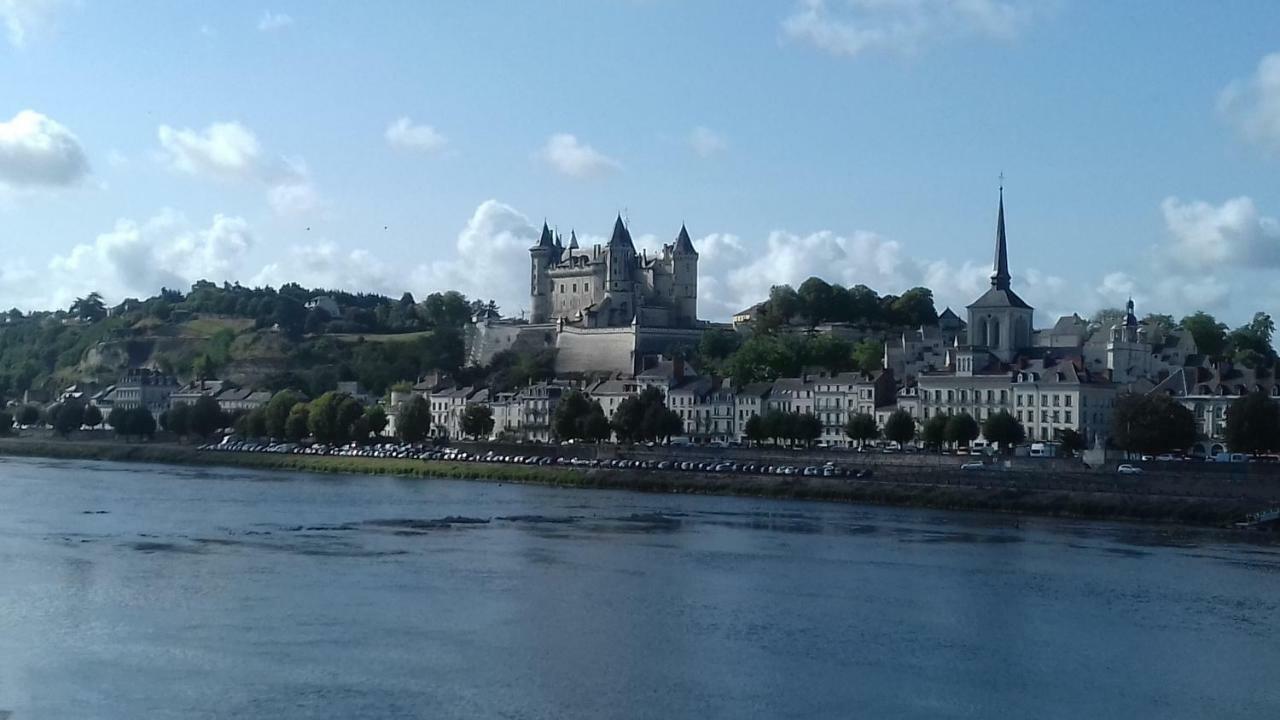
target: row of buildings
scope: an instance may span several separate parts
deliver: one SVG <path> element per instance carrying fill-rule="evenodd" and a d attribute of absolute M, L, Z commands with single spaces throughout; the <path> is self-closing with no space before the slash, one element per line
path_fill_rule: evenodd
<path fill-rule="evenodd" d="M 623 398 L 655 384 L 665 390 L 668 405 L 684 418 L 686 434 L 698 441 L 741 441 L 748 418 L 774 408 L 814 413 L 824 423 L 823 441 L 833 445 L 848 444 L 842 429 L 850 414 L 866 412 L 882 423 L 892 411 L 902 409 L 922 423 L 938 415 L 968 414 L 980 421 L 1003 410 L 1020 420 L 1030 440 L 1053 442 L 1069 430 L 1080 433 L 1092 447 L 1105 444 L 1116 399 L 1122 392 L 1167 393 L 1191 409 L 1198 421 L 1205 452 L 1220 451 L 1227 406 L 1243 393 L 1262 392 L 1280 398 L 1280 387 L 1268 373 L 1201 356 L 1189 331 L 1139 321 L 1132 298 L 1123 317 L 1110 327 L 1094 327 L 1077 315 L 1060 317 L 1047 328 L 1036 329 L 1034 309 L 1012 287 L 1002 188 L 996 218 L 995 245 L 990 287 L 959 315 L 947 307 L 935 324 L 913 329 L 885 342 L 882 372 L 874 374 L 811 375 L 740 387 L 669 361 L 642 369 L 638 345 L 628 345 L 634 372 L 618 371 L 610 379 L 577 386 L 611 412 Z M 615 268 L 653 268 L 652 278 L 637 271 L 625 295 L 633 308 L 673 295 L 681 299 L 670 307 L 681 326 L 698 326 L 691 288 L 683 279 L 696 270 L 696 255 L 684 229 L 659 261 L 620 262 L 631 250 L 626 228 L 619 220 L 609 246 L 589 252 L 589 260 L 575 261 L 546 230 L 533 252 L 534 322 L 555 322 L 558 334 L 573 326 L 604 328 L 617 320 L 601 323 L 581 308 L 598 308 L 583 293 L 618 276 Z M 486 403 L 494 410 L 495 434 L 548 440 L 555 399 L 572 386 L 566 382 L 552 382 L 492 397 L 481 388 L 420 387 L 431 402 L 439 435 L 458 435 L 458 419 L 468 403 Z M 559 280 L 586 276 L 574 263 L 589 263 L 600 277 L 560 287 Z M 758 306 L 735 315 L 735 328 L 746 325 Z M 573 370 L 593 353 L 578 350 Z M 618 370 L 607 362 L 584 369 Z M 610 295 L 610 302 L 623 302 L 622 295 Z M 638 315 L 627 318 L 635 327 Z"/>

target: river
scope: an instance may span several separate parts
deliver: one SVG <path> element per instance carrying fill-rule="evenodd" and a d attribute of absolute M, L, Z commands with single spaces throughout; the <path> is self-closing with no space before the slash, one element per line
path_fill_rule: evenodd
<path fill-rule="evenodd" d="M 1280 547 L 1222 532 L 740 498 L 651 495 L 475 482 L 300 474 L 0 458 L 0 718 L 26 719 L 297 718 L 1259 718 L 1280 716 Z"/>

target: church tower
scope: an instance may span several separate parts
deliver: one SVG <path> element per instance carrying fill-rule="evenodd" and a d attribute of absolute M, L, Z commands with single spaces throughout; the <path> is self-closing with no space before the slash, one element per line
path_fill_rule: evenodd
<path fill-rule="evenodd" d="M 672 252 L 674 305 L 676 313 L 676 324 L 683 326 L 694 326 L 697 322 L 697 272 L 698 254 L 692 243 L 686 227 L 682 224 Z"/>
<path fill-rule="evenodd" d="M 990 289 L 968 307 L 968 321 L 969 345 L 978 348 L 983 348 L 1004 362 L 1011 362 L 1019 351 L 1032 345 L 1033 309 L 1011 289 L 1011 275 L 1009 270 L 1003 201 L 1003 190 L 1001 186 L 997 221 L 995 251 Z"/>
<path fill-rule="evenodd" d="M 531 313 L 530 322 L 535 323 L 549 323 L 552 309 L 552 282 L 550 274 L 551 265 L 557 260 L 559 254 L 549 226 L 544 222 L 539 242 L 530 248 L 531 262 Z"/>

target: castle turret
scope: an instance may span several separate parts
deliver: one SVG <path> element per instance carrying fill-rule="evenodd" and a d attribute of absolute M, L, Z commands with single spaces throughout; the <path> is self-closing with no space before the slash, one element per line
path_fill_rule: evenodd
<path fill-rule="evenodd" d="M 697 323 L 697 272 L 698 254 L 692 243 L 686 227 L 682 224 L 672 251 L 673 275 L 673 286 L 677 324 L 689 326 Z"/>
<path fill-rule="evenodd" d="M 552 283 L 549 270 L 559 253 L 549 226 L 544 222 L 539 242 L 530 248 L 531 262 L 531 322 L 538 323 L 549 322 L 552 310 Z"/>
<path fill-rule="evenodd" d="M 635 292 L 634 288 L 636 253 L 630 234 L 619 214 L 616 220 L 612 235 L 606 249 L 606 293 L 610 300 L 611 324 L 624 324 L 630 321 L 636 312 Z"/>

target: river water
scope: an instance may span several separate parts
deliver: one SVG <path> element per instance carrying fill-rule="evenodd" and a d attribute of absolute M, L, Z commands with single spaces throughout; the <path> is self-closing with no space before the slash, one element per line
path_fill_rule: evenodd
<path fill-rule="evenodd" d="M 1280 548 L 1224 533 L 827 504 L 575 490 L 501 484 L 0 458 L 0 714 L 14 718 L 262 718 L 1266 718 L 1280 715 Z"/>

